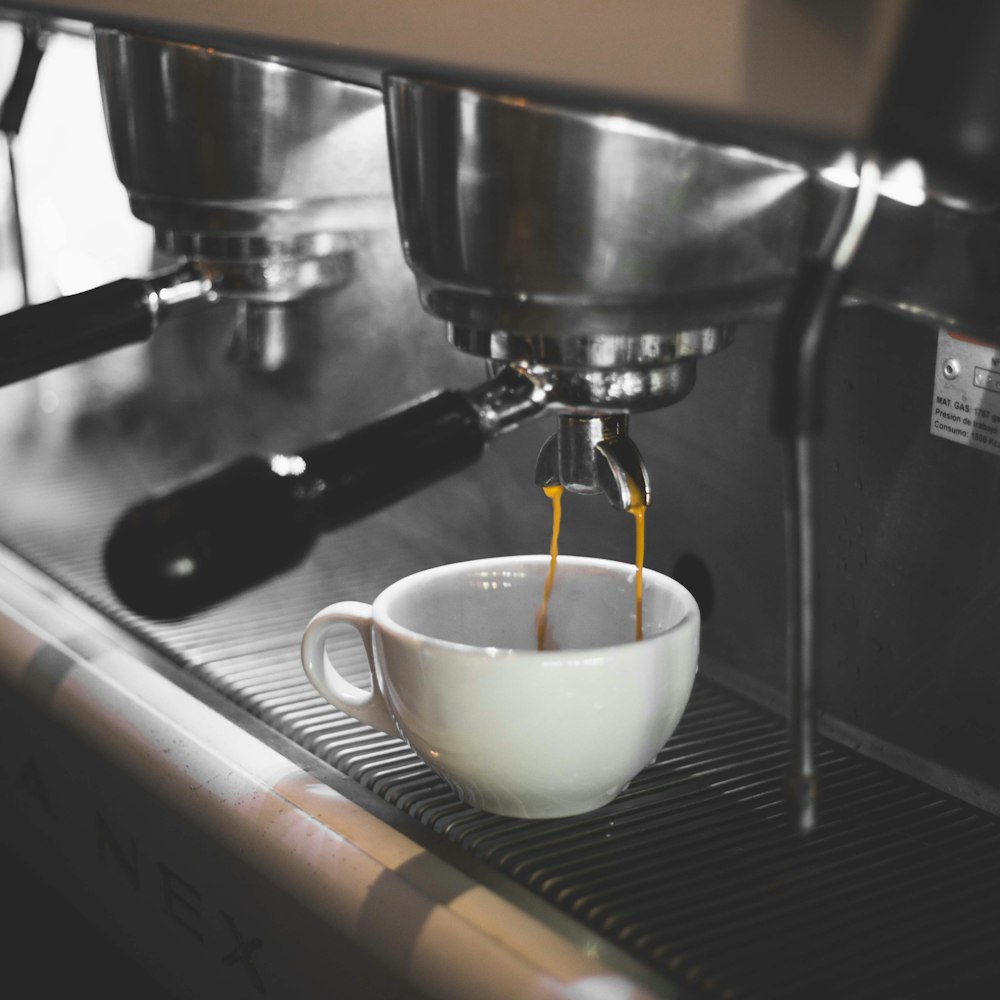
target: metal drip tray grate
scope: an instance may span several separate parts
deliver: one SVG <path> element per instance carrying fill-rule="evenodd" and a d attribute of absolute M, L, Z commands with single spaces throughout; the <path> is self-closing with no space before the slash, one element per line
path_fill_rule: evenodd
<path fill-rule="evenodd" d="M 935 982 L 942 992 L 1000 984 L 993 948 L 1000 925 L 1000 839 L 995 821 L 828 744 L 822 747 L 823 825 L 806 841 L 790 831 L 784 789 L 787 761 L 783 728 L 777 721 L 701 680 L 682 724 L 671 743 L 614 804 L 584 817 L 549 821 L 521 821 L 491 816 L 466 808 L 404 744 L 317 708 L 307 694 L 300 704 L 263 707 L 273 725 L 401 809 L 665 973 L 721 997 L 880 997 L 910 995 Z"/>
<path fill-rule="evenodd" d="M 765 1000 L 1000 995 L 1000 824 L 992 817 L 826 741 L 817 750 L 822 792 L 821 826 L 805 840 L 791 831 L 785 802 L 786 738 L 782 721 L 702 677 L 678 731 L 658 758 L 609 806 L 580 818 L 523 822 L 470 810 L 402 743 L 347 718 L 323 702 L 303 677 L 297 647 L 308 614 L 334 599 L 371 597 L 388 582 L 420 567 L 423 557 L 394 542 L 391 519 L 338 533 L 325 540 L 304 568 L 185 624 L 151 625 L 122 612 L 106 592 L 90 540 L 101 528 L 96 528 L 55 530 L 12 515 L 3 520 L 6 543 L 247 711 L 425 825 L 449 850 L 462 849 L 697 995 Z M 366 672 L 360 645 L 343 650 L 361 678 Z M 113 511 L 97 492 L 94 509 Z M 372 558 L 379 538 L 389 540 Z"/>

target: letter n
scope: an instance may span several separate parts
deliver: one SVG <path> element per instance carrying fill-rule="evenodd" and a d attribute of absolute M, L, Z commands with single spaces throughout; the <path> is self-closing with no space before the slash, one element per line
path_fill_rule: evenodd
<path fill-rule="evenodd" d="M 139 874 L 137 845 L 134 839 L 129 838 L 127 849 L 115 836 L 110 826 L 98 812 L 96 816 L 97 838 L 98 851 L 101 856 L 109 855 L 113 858 L 121 872 L 125 875 L 134 890 L 139 891 Z"/>

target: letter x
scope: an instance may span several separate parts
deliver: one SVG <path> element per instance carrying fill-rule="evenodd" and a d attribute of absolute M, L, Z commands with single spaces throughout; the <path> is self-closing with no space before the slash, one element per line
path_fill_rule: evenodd
<path fill-rule="evenodd" d="M 233 918 L 227 913 L 220 910 L 221 915 L 229 926 L 236 943 L 235 949 L 223 958 L 226 964 L 232 966 L 238 962 L 242 962 L 258 993 L 265 993 L 264 985 L 253 959 L 253 953 L 263 947 L 263 941 L 257 937 L 244 941 Z"/>

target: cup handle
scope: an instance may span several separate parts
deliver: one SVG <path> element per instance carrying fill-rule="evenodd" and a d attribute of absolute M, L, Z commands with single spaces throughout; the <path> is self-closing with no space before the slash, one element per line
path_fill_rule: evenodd
<path fill-rule="evenodd" d="M 329 606 L 315 614 L 306 627 L 301 644 L 301 659 L 307 677 L 319 693 L 337 708 L 363 722 L 396 738 L 400 736 L 380 688 L 374 665 L 372 638 L 373 617 L 371 605 L 345 600 Z M 372 683 L 371 693 L 358 687 L 343 677 L 332 663 L 326 651 L 326 636 L 333 626 L 346 623 L 353 626 L 361 636 L 367 656 Z"/>

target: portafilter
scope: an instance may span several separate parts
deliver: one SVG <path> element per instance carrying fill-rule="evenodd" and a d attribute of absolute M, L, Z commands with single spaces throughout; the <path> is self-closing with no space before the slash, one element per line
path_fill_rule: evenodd
<path fill-rule="evenodd" d="M 147 339 L 166 317 L 181 309 L 204 306 L 222 298 L 237 301 L 242 322 L 238 338 L 250 363 L 266 369 L 279 366 L 286 347 L 286 303 L 339 288 L 350 279 L 353 254 L 367 233 L 394 224 L 384 137 L 384 111 L 381 92 L 301 70 L 273 59 L 256 58 L 114 30 L 96 30 L 96 56 L 114 167 L 128 194 L 132 214 L 153 227 L 157 247 L 179 263 L 165 272 L 125 280 L 0 316 L 0 385 L 123 345 Z"/>
<path fill-rule="evenodd" d="M 546 411 L 558 414 L 558 429 L 540 453 L 535 478 L 583 493 L 603 493 L 620 510 L 651 496 L 646 468 L 628 433 L 629 415 L 678 402 L 693 388 L 697 359 L 726 347 L 736 321 L 777 315 L 812 236 L 808 170 L 742 149 L 687 139 L 659 123 L 611 112 L 591 112 L 457 86 L 392 76 L 384 81 L 393 187 L 403 248 L 425 310 L 445 321 L 453 345 L 485 359 L 494 377 L 472 390 L 440 392 L 357 430 L 283 454 L 246 457 L 164 490 L 126 511 L 108 539 L 104 561 L 109 582 L 124 604 L 146 617 L 186 617 L 298 564 L 320 534 L 364 516 L 476 460 L 490 438 Z"/>

